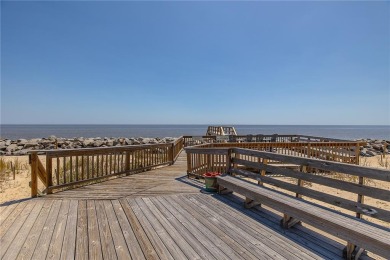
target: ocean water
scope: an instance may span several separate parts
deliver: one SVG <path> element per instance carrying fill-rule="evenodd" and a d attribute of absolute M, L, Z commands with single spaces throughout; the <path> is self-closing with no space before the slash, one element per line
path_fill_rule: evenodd
<path fill-rule="evenodd" d="M 77 137 L 177 137 L 183 135 L 205 135 L 208 125 L 6 125 L 4 124 L 0 126 L 0 137 L 3 139 L 17 139 L 24 138 L 26 139 L 47 137 L 51 135 L 68 138 Z M 242 135 L 251 134 L 294 134 L 309 135 L 350 140 L 365 138 L 390 140 L 390 126 L 354 125 L 264 125 L 233 125 L 236 129 L 237 133 Z"/>

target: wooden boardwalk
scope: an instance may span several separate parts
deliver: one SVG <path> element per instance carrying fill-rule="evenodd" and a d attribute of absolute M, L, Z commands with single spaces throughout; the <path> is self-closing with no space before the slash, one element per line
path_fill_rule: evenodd
<path fill-rule="evenodd" d="M 298 226 L 288 230 L 282 229 L 279 225 L 280 216 L 266 209 L 243 209 L 242 198 L 233 195 L 223 196 L 199 192 L 203 184 L 186 179 L 186 161 L 183 153 L 175 165 L 63 192 L 0 207 L 0 259 L 7 259 L 341 259 L 342 255 L 343 243 L 320 234 L 305 226 Z M 366 255 L 361 259 L 369 259 Z"/>
<path fill-rule="evenodd" d="M 152 196 L 182 193 L 198 193 L 201 186 L 197 183 L 191 180 L 186 177 L 186 157 L 183 152 L 172 166 L 159 168 L 151 171 L 148 171 L 127 176 L 122 178 L 118 178 L 108 181 L 93 185 L 86 186 L 79 188 L 56 193 L 46 196 L 46 198 L 77 199 L 118 199 L 126 197 L 143 196 Z"/>

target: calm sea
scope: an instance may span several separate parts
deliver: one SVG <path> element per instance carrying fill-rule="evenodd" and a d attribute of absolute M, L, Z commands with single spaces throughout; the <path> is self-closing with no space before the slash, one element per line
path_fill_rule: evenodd
<path fill-rule="evenodd" d="M 183 135 L 204 135 L 208 125 L 0 125 L 0 134 L 1 138 L 15 139 L 26 138 L 24 139 L 49 137 L 48 136 L 52 135 L 69 138 L 76 137 L 177 137 Z M 342 126 L 324 125 L 233 125 L 236 129 L 237 133 L 242 135 L 249 134 L 295 134 L 310 135 L 351 140 L 363 138 L 380 139 L 390 140 L 390 126 L 368 126 L 346 125 Z"/>

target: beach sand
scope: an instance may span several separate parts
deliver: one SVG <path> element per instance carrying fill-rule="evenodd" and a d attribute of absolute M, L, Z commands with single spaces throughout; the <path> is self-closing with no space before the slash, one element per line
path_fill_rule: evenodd
<path fill-rule="evenodd" d="M 31 196 L 31 189 L 29 185 L 31 178 L 31 173 L 29 163 L 29 159 L 27 155 L 25 156 L 0 156 L 5 162 L 13 162 L 14 166 L 16 161 L 20 168 L 20 169 L 15 171 L 15 180 L 13 179 L 13 175 L 12 171 L 5 172 L 5 176 L 1 176 L 0 185 L 0 205 L 6 202 L 23 199 L 30 198 Z M 38 189 L 43 191 L 44 185 L 38 180 Z M 43 157 L 39 159 L 43 159 Z"/>

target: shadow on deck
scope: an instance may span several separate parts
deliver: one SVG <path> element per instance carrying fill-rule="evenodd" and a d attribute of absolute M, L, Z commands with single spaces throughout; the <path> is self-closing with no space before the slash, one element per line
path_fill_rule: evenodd
<path fill-rule="evenodd" d="M 0 230 L 0 259 L 43 259 L 47 258 L 80 259 L 297 259 L 342 259 L 343 243 L 313 231 L 310 227 L 299 225 L 289 230 L 282 229 L 279 225 L 280 216 L 265 208 L 244 209 L 241 196 L 210 194 L 202 191 L 202 183 L 187 179 L 185 173 L 185 162 L 182 155 L 175 165 L 105 182 L 1 207 Z"/>

